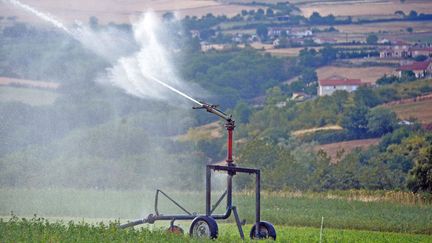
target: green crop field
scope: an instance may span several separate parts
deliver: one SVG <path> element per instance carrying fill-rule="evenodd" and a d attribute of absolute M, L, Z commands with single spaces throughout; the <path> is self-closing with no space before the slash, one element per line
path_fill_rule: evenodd
<path fill-rule="evenodd" d="M 51 222 L 43 218 L 23 219 L 15 217 L 8 220 L 0 219 L 0 241 L 3 242 L 206 242 L 202 240 L 192 239 L 186 235 L 178 235 L 164 232 L 164 230 L 159 228 L 153 229 L 142 227 L 135 229 L 128 229 L 124 230 L 118 229 L 116 222 L 108 224 L 101 223 L 93 224 L 86 223 L 62 222 Z M 431 242 L 432 236 L 428 235 L 365 231 L 328 229 L 324 228 L 322 235 L 323 242 Z M 320 236 L 320 229 L 314 228 L 298 227 L 276 226 L 278 233 L 276 242 L 319 242 Z M 219 228 L 219 236 L 217 242 L 241 242 L 236 227 L 232 224 L 222 224 Z M 247 225 L 243 228 L 249 229 L 251 225 Z"/>
<path fill-rule="evenodd" d="M 324 242 L 432 242 L 432 205 L 424 202 L 419 197 L 409 193 L 397 192 L 384 192 L 352 191 L 346 192 L 312 193 L 292 193 L 288 192 L 274 193 L 262 192 L 262 220 L 269 221 L 276 225 L 278 236 L 281 242 L 317 242 L 319 238 L 319 229 L 324 216 Z M 28 241 L 107 241 L 157 241 L 178 242 L 189 241 L 189 238 L 178 238 L 161 234 L 158 229 L 168 228 L 169 222 L 159 222 L 155 225 L 137 227 L 143 231 L 119 231 L 113 227 L 94 223 L 101 222 L 119 221 L 123 223 L 133 219 L 141 218 L 153 212 L 153 203 L 154 191 L 130 191 L 54 189 L 14 189 L 0 188 L 0 215 L 3 219 L 0 231 L 0 242 L 21 241 L 20 239 L 31 239 Z M 254 194 L 242 192 L 234 194 L 234 204 L 238 206 L 240 217 L 250 224 L 243 227 L 245 234 L 249 234 L 254 217 Z M 204 208 L 204 193 L 190 192 L 174 192 L 169 194 L 190 210 L 202 213 Z M 231 217 L 229 220 L 220 222 L 220 241 L 231 242 L 238 239 L 238 233 Z M 44 223 L 45 227 L 39 226 L 40 222 L 19 221 L 9 222 L 11 211 L 19 217 L 32 218 L 34 214 L 49 218 L 50 224 Z M 181 213 L 161 198 L 160 213 Z M 188 233 L 190 221 L 179 221 L 180 226 Z M 68 228 L 66 223 L 54 224 L 58 220 L 68 221 L 73 220 L 75 224 Z M 91 225 L 79 225 L 82 220 Z M 223 205 L 218 211 L 224 212 Z M 76 233 L 83 229 L 86 233 Z M 217 195 L 213 195 L 214 203 Z M 152 229 L 151 233 L 144 229 Z M 10 232 L 5 235 L 2 231 Z M 29 238 L 22 238 L 27 234 Z M 19 234 L 20 228 L 23 235 Z"/>

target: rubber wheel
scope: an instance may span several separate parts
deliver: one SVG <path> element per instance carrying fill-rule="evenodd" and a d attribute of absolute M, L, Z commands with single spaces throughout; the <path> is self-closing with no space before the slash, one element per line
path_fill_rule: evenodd
<path fill-rule="evenodd" d="M 250 234 L 250 238 L 253 239 L 266 239 L 271 238 L 274 240 L 276 240 L 276 231 L 274 227 L 271 223 L 264 221 L 260 222 L 259 223 L 259 235 L 256 235 L 255 231 L 256 227 L 256 224 L 254 224 L 251 230 Z"/>
<path fill-rule="evenodd" d="M 216 239 L 218 235 L 218 227 L 216 221 L 212 218 L 208 216 L 197 216 L 192 222 L 190 228 L 190 236 L 194 238 L 211 239 Z"/>
<path fill-rule="evenodd" d="M 167 232 L 181 235 L 184 234 L 184 230 L 180 227 L 175 225 L 171 226 L 167 229 Z"/>

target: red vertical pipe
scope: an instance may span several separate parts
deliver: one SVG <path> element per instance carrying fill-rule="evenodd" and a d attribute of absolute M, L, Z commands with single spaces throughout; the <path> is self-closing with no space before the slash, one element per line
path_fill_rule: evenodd
<path fill-rule="evenodd" d="M 233 134 L 233 130 L 232 128 L 228 128 L 228 141 L 227 141 L 228 143 L 227 148 L 228 146 L 227 151 L 227 163 L 229 164 L 233 162 L 232 155 L 232 148 L 233 144 L 232 140 L 233 135 L 231 134 Z"/>

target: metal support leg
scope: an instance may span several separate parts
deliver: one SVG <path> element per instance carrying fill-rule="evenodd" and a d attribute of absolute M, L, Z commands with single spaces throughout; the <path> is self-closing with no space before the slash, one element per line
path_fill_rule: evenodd
<path fill-rule="evenodd" d="M 207 166 L 206 169 L 206 206 L 205 211 L 207 216 L 210 216 L 211 214 L 211 171 L 210 167 Z"/>
<path fill-rule="evenodd" d="M 241 239 L 244 240 L 244 234 L 242 228 L 242 227 L 239 216 L 238 215 L 236 207 L 234 207 L 236 206 L 232 207 L 232 210 L 234 214 L 236 222 L 239 232 Z"/>
<path fill-rule="evenodd" d="M 260 218 L 260 171 L 257 171 L 256 174 L 256 211 L 255 229 L 255 231 L 256 236 L 259 236 L 259 232 L 260 224 L 259 226 Z"/>

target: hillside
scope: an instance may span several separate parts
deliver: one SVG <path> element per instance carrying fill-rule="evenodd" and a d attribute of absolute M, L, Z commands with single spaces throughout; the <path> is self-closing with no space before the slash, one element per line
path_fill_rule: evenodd
<path fill-rule="evenodd" d="M 317 145 L 314 147 L 314 151 L 317 152 L 321 150 L 325 152 L 331 159 L 332 162 L 335 163 L 342 160 L 346 155 L 352 152 L 355 148 L 366 149 L 372 145 L 376 145 L 380 142 L 380 138 L 371 138 L 373 139 L 368 139 L 354 140 L 335 143 L 327 144 Z"/>
<path fill-rule="evenodd" d="M 413 118 L 417 119 L 420 123 L 424 124 L 428 124 L 432 123 L 432 99 L 426 99 L 428 100 L 418 101 L 414 102 L 414 101 L 408 103 L 389 105 L 391 106 L 387 106 L 396 113 L 400 119 L 407 120 Z"/>

